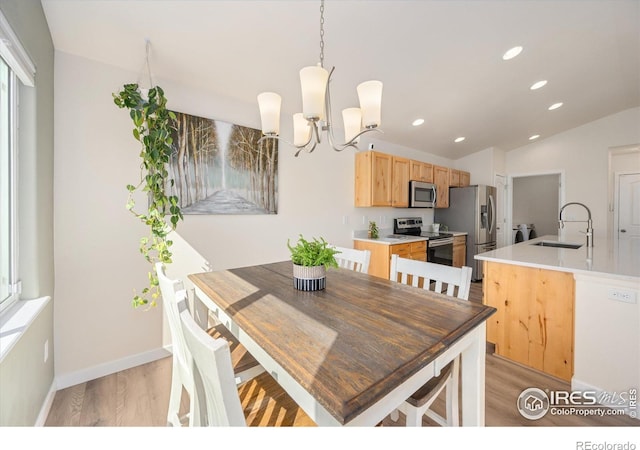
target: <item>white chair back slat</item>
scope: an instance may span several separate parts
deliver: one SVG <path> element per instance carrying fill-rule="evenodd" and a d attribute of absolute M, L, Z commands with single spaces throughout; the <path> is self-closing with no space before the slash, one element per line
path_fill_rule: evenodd
<path fill-rule="evenodd" d="M 332 247 L 339 251 L 335 256 L 337 262 L 339 267 L 364 273 L 368 273 L 371 255 L 371 250 L 357 250 L 357 249 L 334 246 Z"/>
<path fill-rule="evenodd" d="M 156 263 L 155 267 L 162 298 L 162 304 L 169 327 L 171 337 L 173 358 L 171 388 L 167 417 L 168 423 L 174 426 L 182 426 L 182 421 L 179 414 L 183 386 L 191 399 L 194 394 L 192 364 L 192 357 L 187 347 L 182 330 L 176 296 L 176 292 L 185 292 L 183 284 L 180 280 L 170 279 L 166 274 L 163 263 Z M 191 423 L 195 415 L 194 410 L 196 404 L 190 402 L 189 423 Z"/>
<path fill-rule="evenodd" d="M 189 351 L 193 357 L 193 363 L 192 370 L 195 376 L 195 394 L 192 400 L 196 402 L 195 415 L 192 425 L 197 426 L 247 426 L 237 390 L 228 341 L 224 339 L 214 339 L 198 326 L 187 308 L 187 295 L 184 290 L 177 293 L 177 306 L 181 323 L 181 328 Z"/>
<path fill-rule="evenodd" d="M 408 280 L 411 276 L 411 285 L 415 287 L 421 287 L 427 290 L 433 289 L 435 292 L 442 293 L 462 299 L 468 300 L 470 290 L 471 268 L 466 266 L 459 268 L 438 264 L 399 257 L 398 255 L 392 255 L 390 275 L 390 279 L 405 284 L 409 284 Z"/>
<path fill-rule="evenodd" d="M 156 271 L 163 302 L 163 308 L 165 312 L 169 326 L 172 342 L 172 350 L 174 357 L 178 359 L 183 381 L 188 383 L 192 376 L 190 371 L 191 357 L 186 346 L 182 332 L 176 301 L 176 292 L 184 289 L 183 284 L 180 280 L 174 280 L 167 277 L 162 263 L 156 263 Z"/>

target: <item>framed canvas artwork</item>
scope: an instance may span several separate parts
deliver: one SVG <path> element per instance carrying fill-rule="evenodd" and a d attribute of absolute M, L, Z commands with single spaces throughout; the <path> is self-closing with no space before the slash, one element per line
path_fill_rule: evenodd
<path fill-rule="evenodd" d="M 277 214 L 278 186 L 278 141 L 273 139 L 266 139 L 258 144 L 261 134 L 260 130 L 216 120 L 208 119 L 174 111 L 176 118 L 173 131 L 173 150 L 169 165 L 170 177 L 175 182 L 168 188 L 170 193 L 179 197 L 182 214 Z"/>

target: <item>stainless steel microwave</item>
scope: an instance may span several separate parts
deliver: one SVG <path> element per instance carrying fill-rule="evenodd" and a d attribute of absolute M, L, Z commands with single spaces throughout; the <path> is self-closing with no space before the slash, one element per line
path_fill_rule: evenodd
<path fill-rule="evenodd" d="M 409 207 L 416 208 L 434 208 L 436 205 L 436 188 L 435 184 L 413 180 L 409 182 Z"/>

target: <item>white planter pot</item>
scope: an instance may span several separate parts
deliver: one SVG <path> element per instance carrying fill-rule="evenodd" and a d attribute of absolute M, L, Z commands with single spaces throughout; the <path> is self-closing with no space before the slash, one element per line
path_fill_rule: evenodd
<path fill-rule="evenodd" d="M 308 291 L 315 291 L 324 289 L 326 286 L 326 269 L 324 265 L 318 266 L 302 266 L 293 264 L 293 273 L 294 287 L 299 290 Z"/>

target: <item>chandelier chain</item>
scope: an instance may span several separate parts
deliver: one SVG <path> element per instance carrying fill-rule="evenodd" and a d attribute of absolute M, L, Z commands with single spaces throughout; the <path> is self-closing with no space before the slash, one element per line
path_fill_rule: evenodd
<path fill-rule="evenodd" d="M 324 0 L 321 0 L 320 11 L 320 66 L 324 68 Z"/>

